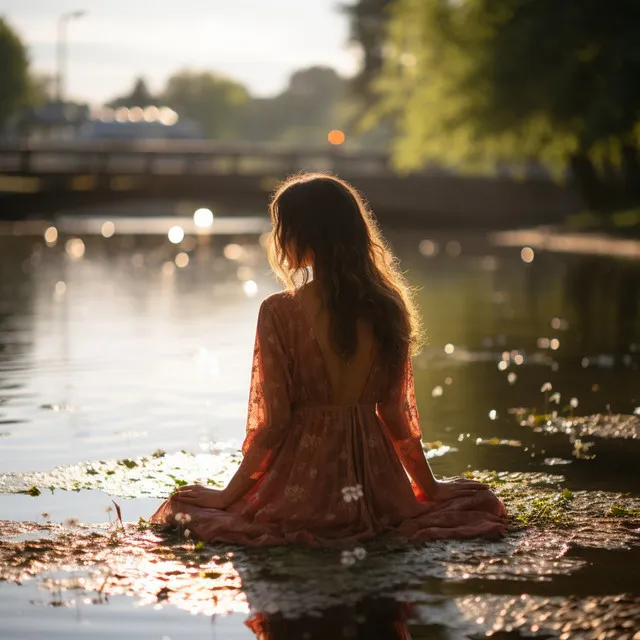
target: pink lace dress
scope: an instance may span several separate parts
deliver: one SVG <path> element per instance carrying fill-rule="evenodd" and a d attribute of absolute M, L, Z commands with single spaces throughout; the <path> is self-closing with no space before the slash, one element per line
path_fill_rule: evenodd
<path fill-rule="evenodd" d="M 225 510 L 198 507 L 184 503 L 176 494 L 163 503 L 151 519 L 156 524 L 170 524 L 179 512 L 191 514 L 189 528 L 196 539 L 258 546 L 297 543 L 320 545 L 347 544 L 385 533 L 414 541 L 501 535 L 506 527 L 496 516 L 506 515 L 503 504 L 488 489 L 444 502 L 431 502 L 409 479 L 404 467 L 423 454 L 411 363 L 407 362 L 403 378 L 389 389 L 384 372 L 374 354 L 355 403 L 337 403 L 327 358 L 311 322 L 296 293 L 282 292 L 265 299 L 260 308 L 252 369 L 246 437 L 242 449 L 245 458 L 241 468 L 256 484 L 241 498 Z"/>

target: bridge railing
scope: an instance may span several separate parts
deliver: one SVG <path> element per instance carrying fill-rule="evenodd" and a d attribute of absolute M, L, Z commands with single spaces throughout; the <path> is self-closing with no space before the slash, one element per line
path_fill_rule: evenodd
<path fill-rule="evenodd" d="M 24 175 L 65 174 L 127 174 L 214 175 L 284 175 L 302 171 L 326 171 L 352 175 L 391 174 L 389 155 L 385 153 L 348 151 L 341 148 L 321 149 L 294 149 L 277 146 L 239 144 L 227 145 L 205 141 L 180 141 L 149 140 L 132 142 L 108 141 L 75 141 L 17 144 L 0 144 L 0 172 Z"/>

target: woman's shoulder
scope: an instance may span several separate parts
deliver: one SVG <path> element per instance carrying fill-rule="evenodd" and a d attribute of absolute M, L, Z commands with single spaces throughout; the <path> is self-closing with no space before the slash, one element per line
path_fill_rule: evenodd
<path fill-rule="evenodd" d="M 270 309 L 277 312 L 281 310 L 290 309 L 293 305 L 297 304 L 295 297 L 295 292 L 290 290 L 284 290 L 272 294 L 263 299 L 261 306 L 262 309 Z"/>

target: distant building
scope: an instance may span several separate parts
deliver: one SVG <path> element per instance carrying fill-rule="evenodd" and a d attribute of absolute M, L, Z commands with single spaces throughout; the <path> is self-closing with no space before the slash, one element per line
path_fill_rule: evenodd
<path fill-rule="evenodd" d="M 178 114 L 170 108 L 162 106 L 128 107 L 111 108 L 107 107 L 91 108 L 87 105 L 70 103 L 52 102 L 41 106 L 27 109 L 3 132 L 6 139 L 72 140 L 132 140 L 155 139 L 201 139 L 205 136 L 199 123 L 179 118 Z"/>
<path fill-rule="evenodd" d="M 113 108 L 105 107 L 92 111 L 91 116 L 77 131 L 76 138 L 86 140 L 106 139 L 125 140 L 154 139 L 200 139 L 204 137 L 202 127 L 196 122 L 180 119 L 177 113 L 168 107 L 146 106 L 148 107 L 125 107 Z"/>

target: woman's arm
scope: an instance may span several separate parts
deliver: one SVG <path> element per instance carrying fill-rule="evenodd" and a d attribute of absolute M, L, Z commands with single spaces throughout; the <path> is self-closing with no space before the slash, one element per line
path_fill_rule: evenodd
<path fill-rule="evenodd" d="M 226 488 L 220 491 L 191 484 L 178 490 L 179 498 L 202 506 L 225 509 L 249 492 L 272 464 L 288 432 L 291 416 L 291 378 L 289 357 L 286 348 L 284 330 L 272 306 L 273 301 L 267 298 L 262 304 L 259 312 L 254 351 L 246 432 L 246 436 L 242 446 L 243 460 Z"/>
<path fill-rule="evenodd" d="M 422 436 L 415 394 L 413 371 L 410 358 L 408 358 L 403 370 L 391 386 L 384 402 L 378 404 L 378 414 L 384 424 L 405 469 L 415 484 L 430 500 L 441 501 L 464 495 L 469 495 L 478 490 L 487 488 L 486 485 L 470 480 L 440 481 L 436 479 L 422 449 Z"/>

